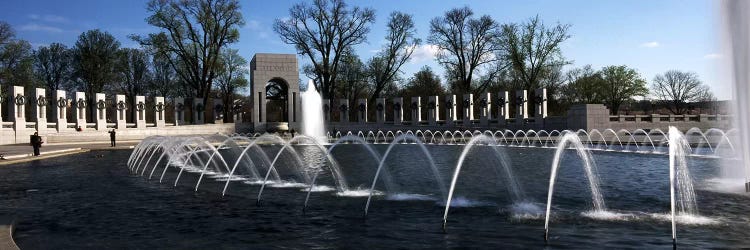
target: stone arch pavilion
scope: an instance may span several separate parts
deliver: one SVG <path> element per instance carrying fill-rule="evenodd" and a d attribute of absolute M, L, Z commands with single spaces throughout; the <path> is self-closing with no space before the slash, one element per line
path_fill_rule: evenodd
<path fill-rule="evenodd" d="M 274 131 L 292 129 L 299 130 L 301 120 L 299 78 L 298 66 L 297 59 L 295 54 L 277 54 L 259 53 L 254 55 L 250 63 L 251 92 L 251 97 L 253 104 L 252 120 L 255 131 Z"/>

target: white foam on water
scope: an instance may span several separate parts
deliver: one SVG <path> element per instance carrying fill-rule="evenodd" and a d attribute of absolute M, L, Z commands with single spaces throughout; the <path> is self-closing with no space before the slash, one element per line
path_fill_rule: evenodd
<path fill-rule="evenodd" d="M 417 194 L 402 193 L 398 193 L 396 194 L 391 194 L 387 195 L 386 199 L 390 200 L 401 201 L 410 200 L 425 201 L 429 201 L 436 200 L 438 199 L 429 195 Z"/>
<path fill-rule="evenodd" d="M 479 201 L 473 200 L 468 199 L 464 197 L 455 197 L 457 198 L 453 198 L 450 204 L 451 207 L 476 207 L 487 206 L 491 206 L 495 205 L 495 204 L 488 202 Z M 445 206 L 445 201 L 440 201 L 438 204 L 441 206 Z"/>
<path fill-rule="evenodd" d="M 675 215 L 675 220 L 678 224 L 689 225 L 715 225 L 720 223 L 720 220 L 704 216 L 699 215 L 695 215 L 683 213 L 679 213 Z M 665 213 L 661 213 L 657 214 L 651 214 L 650 216 L 655 219 L 664 221 L 671 222 L 671 214 Z"/>
<path fill-rule="evenodd" d="M 309 185 L 302 183 L 286 181 L 281 181 L 283 182 L 271 183 L 273 184 L 268 184 L 268 186 L 276 188 L 294 188 L 309 187 Z"/>
<path fill-rule="evenodd" d="M 227 177 L 224 177 L 214 178 L 215 181 L 221 182 L 225 182 L 229 180 L 230 181 L 244 181 L 248 180 L 247 178 L 239 176 L 232 176 L 231 178 Z"/>
<path fill-rule="evenodd" d="M 311 191 L 308 186 L 302 189 L 300 189 L 300 191 L 307 192 L 307 191 L 314 192 L 328 192 L 337 190 L 333 187 L 324 185 L 316 185 L 315 187 L 314 185 Z"/>
<path fill-rule="evenodd" d="M 637 219 L 636 215 L 628 213 L 621 213 L 612 211 L 604 210 L 589 210 L 591 211 L 582 212 L 581 215 L 585 217 L 598 220 L 613 221 L 628 221 L 632 220 Z"/>
<path fill-rule="evenodd" d="M 544 211 L 542 207 L 534 203 L 530 202 L 519 202 L 511 205 L 510 207 L 511 217 L 518 219 L 538 219 L 544 217 Z"/>
<path fill-rule="evenodd" d="M 354 189 L 352 190 L 347 190 L 339 192 L 336 193 L 337 196 L 348 197 L 365 197 L 369 196 L 371 190 L 367 189 Z M 383 192 L 377 190 L 373 190 L 373 195 L 383 195 Z"/>

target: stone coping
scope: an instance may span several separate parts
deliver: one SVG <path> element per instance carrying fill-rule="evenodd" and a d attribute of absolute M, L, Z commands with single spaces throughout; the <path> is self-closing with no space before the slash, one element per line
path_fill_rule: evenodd
<path fill-rule="evenodd" d="M 20 249 L 16 244 L 13 239 L 13 235 L 15 224 L 15 220 L 9 217 L 0 217 L 0 249 L 16 250 Z"/>

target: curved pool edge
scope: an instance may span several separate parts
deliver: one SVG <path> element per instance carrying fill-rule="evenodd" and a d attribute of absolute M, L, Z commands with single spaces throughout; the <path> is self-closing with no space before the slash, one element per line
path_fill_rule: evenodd
<path fill-rule="evenodd" d="M 15 226 L 15 219 L 7 217 L 0 217 L 0 249 L 18 250 L 20 249 L 17 245 L 13 239 L 13 234 Z"/>

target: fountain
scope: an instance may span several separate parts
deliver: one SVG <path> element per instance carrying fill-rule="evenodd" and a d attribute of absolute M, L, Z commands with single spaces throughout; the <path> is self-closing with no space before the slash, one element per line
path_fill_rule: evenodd
<path fill-rule="evenodd" d="M 726 0 L 722 2 L 722 13 L 724 28 L 723 33 L 724 39 L 723 43 L 724 50 L 722 54 L 726 56 L 725 63 L 729 72 L 730 78 L 725 80 L 730 80 L 733 84 L 733 110 L 735 115 L 734 124 L 735 128 L 738 128 L 739 140 L 739 148 L 741 164 L 730 163 L 725 165 L 725 167 L 735 169 L 725 173 L 732 173 L 722 177 L 728 180 L 727 183 L 743 181 L 746 192 L 750 192 L 750 73 L 747 68 L 750 64 L 750 2 L 739 0 Z M 732 174 L 744 172 L 744 178 L 737 178 L 737 175 Z"/>
<path fill-rule="evenodd" d="M 300 94 L 302 106 L 302 134 L 315 138 L 319 144 L 327 143 L 324 122 L 324 115 L 321 95 L 317 91 L 313 80 L 309 80 L 305 91 Z"/>
<path fill-rule="evenodd" d="M 270 134 L 192 137 L 172 137 L 156 136 L 145 139 L 135 147 L 127 161 L 131 174 L 144 176 L 148 171 L 162 170 L 160 180 L 173 178 L 176 188 L 183 178 L 196 182 L 187 184 L 197 193 L 218 187 L 218 195 L 226 195 L 230 190 L 230 183 L 237 182 L 232 188 L 245 193 L 248 186 L 260 186 L 256 196 L 259 205 L 264 189 L 294 187 L 306 193 L 302 210 L 307 214 L 310 199 L 331 192 L 336 199 L 366 197 L 364 212 L 366 217 L 374 196 L 383 196 L 389 203 L 433 201 L 436 207 L 443 206 L 443 231 L 446 226 L 450 209 L 459 204 L 470 207 L 499 206 L 513 218 L 520 220 L 537 220 L 544 216 L 545 242 L 550 240 L 549 230 L 552 217 L 561 218 L 556 224 L 565 225 L 564 209 L 557 215 L 552 214 L 552 199 L 563 155 L 571 149 L 579 157 L 584 172 L 577 181 L 586 182 L 592 205 L 573 215 L 576 221 L 583 217 L 596 221 L 654 221 L 658 223 L 672 222 L 672 240 L 676 243 L 677 224 L 698 225 L 716 225 L 717 219 L 699 215 L 693 180 L 687 165 L 691 159 L 738 157 L 734 145 L 739 134 L 734 130 L 726 132 L 719 129 L 702 130 L 697 128 L 686 130 L 685 135 L 672 126 L 667 133 L 657 130 L 564 130 L 560 131 L 530 130 L 472 131 L 468 130 L 342 131 L 330 136 L 333 144 L 320 144 L 317 137 L 302 135 L 289 139 Z M 670 213 L 608 210 L 603 197 L 595 157 L 615 157 L 621 160 L 636 161 L 644 157 L 669 159 L 664 163 L 664 180 L 669 182 L 669 194 Z M 521 183 L 529 173 L 510 159 L 520 157 L 511 155 L 507 151 L 523 154 L 528 151 L 533 152 L 532 158 L 522 159 L 525 163 L 535 162 L 533 154 L 552 154 L 551 163 L 542 163 L 550 170 L 546 196 L 546 212 L 532 200 L 543 198 L 537 193 L 529 194 L 523 191 L 536 183 Z M 479 200 L 453 199 L 459 177 L 464 181 L 477 182 L 494 181 L 507 189 L 488 197 L 487 190 L 479 190 Z M 485 171 L 463 163 L 469 158 L 487 164 L 490 157 L 499 161 L 491 166 L 496 174 L 495 178 L 487 178 Z M 570 191 L 564 190 L 554 195 L 559 203 L 571 205 Z M 406 153 L 408 163 L 386 166 L 387 159 Z M 498 195 L 505 196 L 509 204 L 497 204 L 483 200 Z M 477 158 L 468 155 L 479 147 L 494 152 Z M 447 167 L 445 161 L 449 154 L 433 152 L 445 150 L 457 153 Z M 418 187 L 409 186 L 416 178 L 428 178 L 430 184 L 422 182 Z M 357 155 L 354 163 L 340 163 L 349 154 Z M 424 160 L 429 166 L 421 168 L 413 160 Z M 444 184 L 442 176 L 452 176 L 449 187 Z M 381 176 L 383 189 L 375 190 Z M 290 181 L 280 178 L 286 176 L 296 176 Z M 407 187 L 415 191 L 403 192 L 399 189 Z M 373 166 L 363 164 L 363 160 L 371 161 Z M 623 197 L 615 194 L 615 202 Z M 600 152 L 603 156 L 595 156 L 593 152 Z M 604 188 L 610 188 L 611 183 L 605 183 Z M 396 183 L 393 177 L 402 178 Z M 455 213 L 460 219 L 463 213 Z M 482 183 L 481 187 L 493 186 Z M 468 191 L 474 195 L 478 190 Z M 323 184 L 315 183 L 324 180 Z"/>

